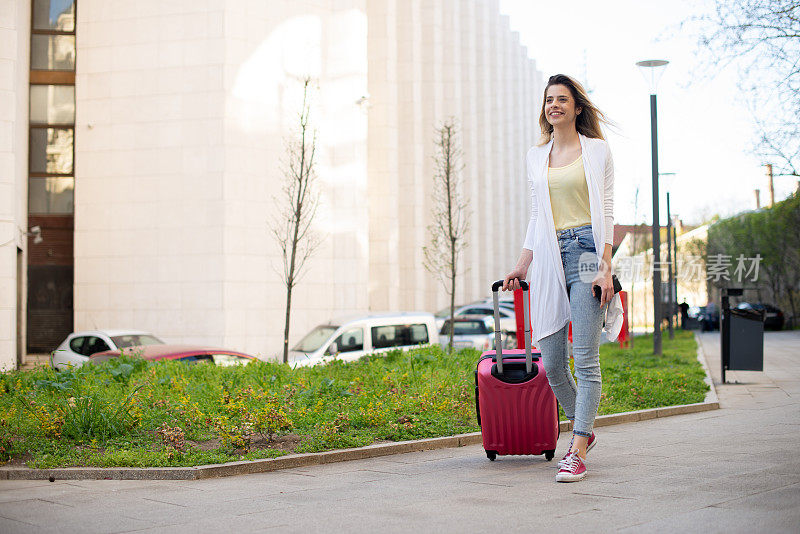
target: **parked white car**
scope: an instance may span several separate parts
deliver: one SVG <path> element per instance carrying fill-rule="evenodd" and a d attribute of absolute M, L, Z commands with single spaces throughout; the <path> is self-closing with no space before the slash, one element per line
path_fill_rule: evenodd
<path fill-rule="evenodd" d="M 90 356 L 95 353 L 141 345 L 153 345 L 165 343 L 151 333 L 137 330 L 107 330 L 103 331 L 81 331 L 70 334 L 51 354 L 50 361 L 51 367 L 57 370 L 64 370 L 70 367 L 79 367 L 88 361 Z"/>
<path fill-rule="evenodd" d="M 354 361 L 369 353 L 379 353 L 399 349 L 408 349 L 426 345 L 439 343 L 438 330 L 434 316 L 430 313 L 418 312 L 400 312 L 344 317 L 316 327 L 304 337 L 289 353 L 290 364 L 294 366 L 307 366 L 330 362 L 336 359 L 344 361 Z"/>

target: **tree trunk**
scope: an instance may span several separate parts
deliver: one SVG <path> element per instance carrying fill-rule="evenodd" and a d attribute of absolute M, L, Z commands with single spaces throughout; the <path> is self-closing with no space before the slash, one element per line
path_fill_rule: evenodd
<path fill-rule="evenodd" d="M 291 306 L 291 301 L 292 289 L 290 286 L 287 291 L 286 311 L 285 316 L 285 321 L 283 351 L 283 363 L 288 363 L 289 341 L 290 314 Z"/>
<path fill-rule="evenodd" d="M 796 308 L 794 298 L 794 292 L 790 287 L 787 294 L 791 309 L 792 313 L 791 327 L 793 328 L 796 320 Z"/>
<path fill-rule="evenodd" d="M 633 316 L 634 290 L 634 284 L 632 280 L 631 286 L 631 290 L 628 301 L 628 315 L 629 343 L 632 350 L 634 347 L 634 330 L 633 332 L 634 324 Z M 635 276 L 631 278 L 633 279 Z"/>
<path fill-rule="evenodd" d="M 456 269 L 455 268 L 455 243 L 451 241 L 451 262 L 452 267 L 451 272 L 451 280 L 450 303 L 451 326 L 449 336 L 449 351 L 453 352 L 453 343 L 455 326 L 454 323 L 454 306 Z"/>
<path fill-rule="evenodd" d="M 454 235 L 453 218 L 453 202 L 452 195 L 453 191 L 451 154 L 452 132 L 448 127 L 445 149 L 445 178 L 447 189 L 447 209 L 450 250 L 450 269 L 451 281 L 450 288 L 451 324 L 449 342 L 449 351 L 453 352 L 453 342 L 455 326 L 454 321 L 455 276 L 456 276 L 455 250 L 456 244 L 456 239 Z"/>
<path fill-rule="evenodd" d="M 291 299 L 291 295 L 295 280 L 295 274 L 296 254 L 298 242 L 300 214 L 301 216 L 302 205 L 299 200 L 300 191 L 298 193 L 298 201 L 295 213 L 294 230 L 293 235 L 291 257 L 288 277 L 287 282 L 287 302 L 284 335 L 284 347 L 283 362 L 288 364 L 288 349 L 290 321 Z"/>

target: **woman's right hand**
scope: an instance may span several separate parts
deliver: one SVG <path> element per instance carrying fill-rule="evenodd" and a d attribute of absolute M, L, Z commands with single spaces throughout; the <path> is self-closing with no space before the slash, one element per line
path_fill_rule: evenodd
<path fill-rule="evenodd" d="M 528 270 L 532 262 L 532 251 L 529 249 L 523 248 L 516 266 L 514 268 L 505 278 L 502 288 L 503 291 L 512 291 L 520 288 L 519 280 L 523 280 L 526 278 Z"/>
<path fill-rule="evenodd" d="M 512 291 L 520 288 L 519 280 L 523 279 L 524 280 L 527 274 L 527 269 L 516 268 L 506 275 L 502 288 L 502 291 Z"/>

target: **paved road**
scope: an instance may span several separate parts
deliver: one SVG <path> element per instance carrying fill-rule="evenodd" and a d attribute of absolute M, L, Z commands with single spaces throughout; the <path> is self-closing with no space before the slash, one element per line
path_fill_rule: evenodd
<path fill-rule="evenodd" d="M 765 372 L 730 373 L 739 384 L 718 385 L 722 410 L 602 428 L 598 432 L 598 444 L 589 457 L 590 478 L 575 484 L 555 484 L 555 463 L 535 458 L 505 457 L 491 464 L 478 446 L 418 453 L 238 477 L 187 482 L 119 481 L 0 481 L 0 532 L 270 532 L 375 532 L 456 532 L 500 529 L 517 532 L 585 531 L 590 533 L 615 531 L 640 532 L 797 532 L 800 527 L 800 461 L 796 453 L 800 435 L 800 331 L 767 333 Z M 706 332 L 700 339 L 717 383 L 719 379 L 719 334 Z M 568 435 L 559 441 L 559 457 L 568 443 Z"/>

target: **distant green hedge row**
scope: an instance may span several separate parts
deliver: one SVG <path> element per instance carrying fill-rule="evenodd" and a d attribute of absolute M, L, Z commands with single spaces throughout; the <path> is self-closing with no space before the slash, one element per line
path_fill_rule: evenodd
<path fill-rule="evenodd" d="M 789 327 L 796 326 L 800 303 L 800 208 L 800 196 L 796 191 L 786 199 L 764 209 L 748 212 L 718 221 L 709 227 L 705 262 L 716 264 L 716 274 L 713 281 L 717 286 L 733 286 L 764 289 L 766 302 L 776 305 L 789 315 Z"/>

